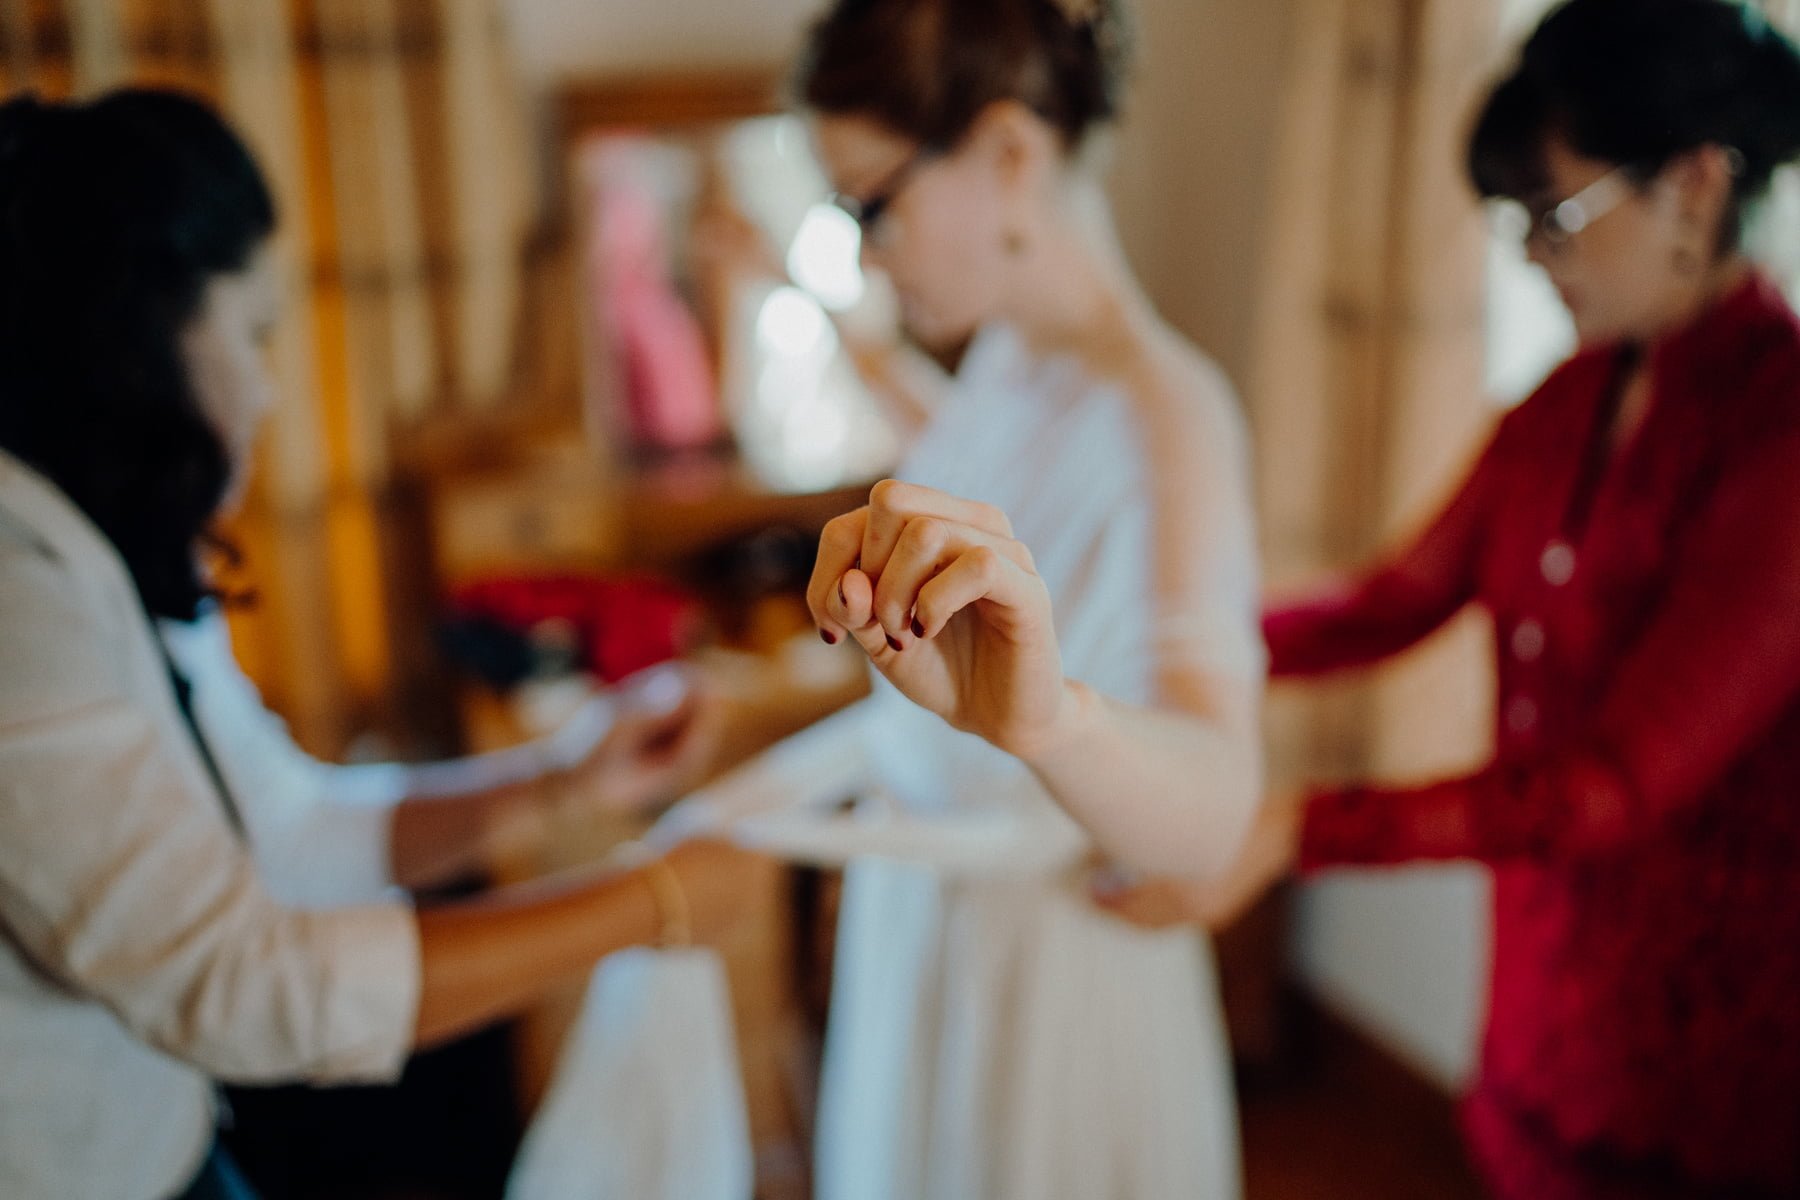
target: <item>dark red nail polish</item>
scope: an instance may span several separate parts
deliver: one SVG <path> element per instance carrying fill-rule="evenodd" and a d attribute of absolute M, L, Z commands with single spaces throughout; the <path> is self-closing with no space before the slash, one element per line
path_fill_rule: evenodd
<path fill-rule="evenodd" d="M 921 638 L 925 637 L 925 628 L 920 620 L 915 617 L 911 625 L 912 632 L 917 637 Z"/>
<path fill-rule="evenodd" d="M 891 635 L 887 635 L 887 641 L 891 649 L 896 652 L 903 651 L 903 645 L 898 639 Z"/>
<path fill-rule="evenodd" d="M 830 631 L 821 629 L 820 633 L 822 640 L 828 645 L 835 646 L 838 642 L 838 637 Z"/>

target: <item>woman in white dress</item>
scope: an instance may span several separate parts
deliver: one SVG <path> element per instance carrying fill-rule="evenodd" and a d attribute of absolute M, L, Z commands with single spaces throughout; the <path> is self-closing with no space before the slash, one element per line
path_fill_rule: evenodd
<path fill-rule="evenodd" d="M 1054 601 L 1064 670 L 1187 740 L 1215 747 L 1193 792 L 1224 795 L 1247 820 L 1259 782 L 1258 713 L 1263 670 L 1244 430 L 1227 381 L 1158 316 L 1131 276 L 1114 234 L 1097 166 L 1118 101 L 1123 37 L 1115 7 L 1036 0 L 840 0 L 815 28 L 799 82 L 826 169 L 864 232 L 864 256 L 894 279 L 909 328 L 931 343 L 973 338 L 950 394 L 895 483 L 876 489 L 877 515 L 945 490 L 980 502 L 976 512 L 1033 548 L 1038 576 Z M 1088 894 L 1101 855 L 1014 756 L 956 730 L 881 683 L 871 699 L 784 746 L 737 779 L 738 795 L 825 805 L 852 793 L 881 799 L 847 818 L 769 814 L 742 824 L 741 837 L 794 853 L 848 857 L 818 1129 L 818 1195 L 829 1200 L 1091 1200 L 1097 1197 L 1226 1199 L 1240 1192 L 1231 1076 L 1208 943 L 1195 930 L 1144 933 L 1097 909 Z M 893 608 L 892 526 L 857 515 L 834 524 L 826 550 L 865 568 L 830 576 L 831 600 L 813 596 L 827 642 L 854 634 L 882 667 L 919 661 L 927 692 L 954 659 L 931 604 Z M 935 527 L 914 522 L 906 544 L 919 564 L 936 560 Z"/>

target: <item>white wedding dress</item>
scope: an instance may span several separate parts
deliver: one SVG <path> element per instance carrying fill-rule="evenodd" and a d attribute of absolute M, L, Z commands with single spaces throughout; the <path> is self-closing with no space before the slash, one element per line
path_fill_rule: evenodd
<path fill-rule="evenodd" d="M 822 1200 L 1234 1200 L 1241 1192 L 1231 1068 L 1207 938 L 1193 930 L 1147 933 L 1102 913 L 1088 899 L 1089 842 L 1016 760 L 941 723 L 878 679 L 870 699 L 788 740 L 677 807 L 657 835 L 671 840 L 704 830 L 802 861 L 843 864 L 846 872 L 817 1128 L 816 1195 Z M 1124 702 L 1153 703 L 1164 672 L 1187 669 L 1260 683 L 1264 669 L 1244 438 L 1229 388 L 1218 375 L 1178 413 L 1088 378 L 1074 359 L 1035 360 L 1008 328 L 989 328 L 973 344 L 950 394 L 900 476 L 1003 509 L 1051 590 L 1067 673 Z M 680 1071 L 692 1048 L 680 1039 L 631 1038 L 636 1055 Z"/>

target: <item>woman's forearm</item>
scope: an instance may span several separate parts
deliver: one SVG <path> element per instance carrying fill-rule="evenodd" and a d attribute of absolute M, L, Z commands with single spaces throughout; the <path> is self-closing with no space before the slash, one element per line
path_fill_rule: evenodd
<path fill-rule="evenodd" d="M 502 834 L 517 834 L 521 818 L 531 821 L 561 807 L 565 798 L 581 798 L 610 811 L 641 811 L 672 796 L 696 777 L 712 747 L 710 709 L 679 669 L 671 667 L 645 672 L 621 694 L 604 694 L 590 698 L 555 733 L 522 745 L 481 755 L 409 768 L 392 830 L 390 858 L 396 880 L 409 888 L 445 881 L 480 865 Z"/>
<path fill-rule="evenodd" d="M 429 801 L 466 798 L 527 784 L 554 768 L 572 766 L 580 755 L 557 756 L 548 739 L 538 739 L 494 751 L 453 759 L 413 765 L 407 768 L 406 796 L 410 799 Z"/>
<path fill-rule="evenodd" d="M 1041 749 L 1022 756 L 1038 778 L 1070 815 L 1089 830 L 1099 848 L 1122 865 L 1150 874 L 1190 878 L 1213 877 L 1230 867 L 1249 828 L 1260 798 L 1262 771 L 1254 695 L 1234 696 L 1210 700 L 1207 716 L 1181 709 L 1155 709 L 1125 704 L 1072 682 L 1066 684 L 1065 716 Z"/>
<path fill-rule="evenodd" d="M 412 891 L 456 880 L 483 866 L 501 828 L 544 804 L 548 784 L 538 780 L 456 797 L 408 798 L 395 807 L 391 829 L 389 855 L 394 882 Z"/>
<path fill-rule="evenodd" d="M 394 881 L 411 890 L 452 881 L 481 866 L 497 832 L 521 815 L 542 808 L 555 790 L 553 776 L 575 765 L 591 751 L 610 722 L 610 709 L 592 703 L 556 735 L 477 755 L 407 767 L 403 798 L 396 809 L 391 832 L 390 859 Z"/>
<path fill-rule="evenodd" d="M 419 913 L 421 997 L 415 1033 L 420 1048 L 440 1043 L 517 1012 L 557 982 L 577 976 L 611 952 L 654 941 L 661 922 L 654 893 L 641 871 L 515 889 Z"/>
<path fill-rule="evenodd" d="M 783 885 L 779 863 L 719 841 L 695 840 L 684 843 L 661 858 L 625 872 L 604 871 L 506 889 L 472 900 L 424 910 L 417 916 L 421 959 L 421 992 L 415 1031 L 419 1046 L 435 1044 L 521 1010 L 549 988 L 580 975 L 609 954 L 664 938 L 713 945 L 731 937 L 748 915 L 764 910 Z"/>

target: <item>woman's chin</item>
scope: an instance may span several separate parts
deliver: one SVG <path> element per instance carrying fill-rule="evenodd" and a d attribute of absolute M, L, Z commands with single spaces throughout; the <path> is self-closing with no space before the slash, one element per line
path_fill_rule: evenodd
<path fill-rule="evenodd" d="M 901 307 L 902 322 L 909 335 L 927 349 L 944 349 L 960 345 L 977 331 L 980 322 L 967 319 L 949 319 L 939 309 L 915 301 L 903 300 Z"/>

